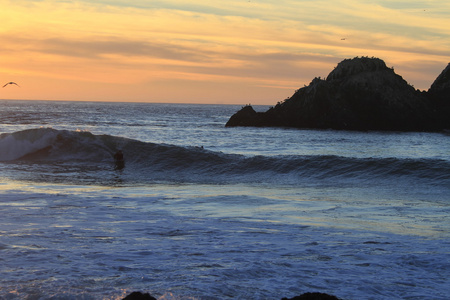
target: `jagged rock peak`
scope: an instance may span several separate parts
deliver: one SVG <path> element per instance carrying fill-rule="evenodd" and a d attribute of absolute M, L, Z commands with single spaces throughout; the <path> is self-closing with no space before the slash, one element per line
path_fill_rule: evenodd
<path fill-rule="evenodd" d="M 450 62 L 445 69 L 442 72 L 436 79 L 431 86 L 430 90 L 433 91 L 437 91 L 445 89 L 450 89 Z"/>
<path fill-rule="evenodd" d="M 370 72 L 382 70 L 387 70 L 389 69 L 386 65 L 384 61 L 378 58 L 360 57 L 356 57 L 351 59 L 346 59 L 340 62 L 332 72 L 328 76 L 326 80 L 329 81 L 337 79 L 341 79 L 350 76 L 364 72 Z"/>

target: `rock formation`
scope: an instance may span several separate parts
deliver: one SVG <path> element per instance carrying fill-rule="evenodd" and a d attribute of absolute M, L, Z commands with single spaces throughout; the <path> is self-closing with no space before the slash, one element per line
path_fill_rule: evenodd
<path fill-rule="evenodd" d="M 305 293 L 299 296 L 294 297 L 289 299 L 287 298 L 283 298 L 280 300 L 340 300 L 337 297 L 323 293 L 313 292 L 315 293 Z M 140 292 L 133 292 L 126 297 L 122 299 L 125 300 L 156 300 L 156 298 L 152 297 L 150 294 L 146 293 L 145 294 Z"/>
<path fill-rule="evenodd" d="M 340 299 L 335 296 L 323 293 L 313 292 L 315 293 L 305 293 L 299 296 L 294 297 L 289 299 L 287 298 L 283 298 L 280 300 L 338 300 Z"/>
<path fill-rule="evenodd" d="M 128 295 L 124 298 L 121 300 L 158 300 L 152 296 L 148 293 L 136 292 L 132 292 L 132 293 Z"/>
<path fill-rule="evenodd" d="M 357 57 L 352 59 L 347 59 L 339 63 L 326 79 L 316 78 L 308 85 L 296 91 L 292 97 L 280 102 L 274 107 L 263 113 L 258 113 L 250 106 L 246 106 L 230 118 L 225 126 L 278 126 L 285 127 L 331 129 L 362 130 L 428 131 L 437 131 L 450 128 L 450 64 L 435 81 L 428 92 L 421 92 L 410 85 L 400 76 L 396 74 L 392 68 L 388 68 L 380 58 Z"/>
<path fill-rule="evenodd" d="M 441 122 L 440 126 L 448 130 L 450 127 L 450 62 L 447 66 L 432 84 L 427 94 L 429 98 L 432 102 L 437 113 L 436 118 Z"/>

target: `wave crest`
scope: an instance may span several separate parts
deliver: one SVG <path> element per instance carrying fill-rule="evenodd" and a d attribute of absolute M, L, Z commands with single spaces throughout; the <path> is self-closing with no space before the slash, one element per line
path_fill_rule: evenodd
<path fill-rule="evenodd" d="M 95 166 L 110 165 L 113 155 L 119 148 L 125 153 L 126 167 L 134 177 L 133 181 L 152 180 L 162 180 L 192 182 L 262 182 L 293 183 L 308 180 L 356 180 L 360 182 L 376 180 L 388 180 L 406 178 L 410 180 L 427 179 L 446 184 L 450 181 L 450 162 L 437 159 L 364 158 L 344 157 L 329 155 L 248 156 L 210 151 L 199 147 L 186 147 L 164 144 L 157 144 L 108 135 L 95 135 L 89 132 L 58 130 L 47 128 L 38 128 L 0 135 L 0 161 L 26 161 L 35 164 L 51 164 L 58 162 Z"/>
<path fill-rule="evenodd" d="M 90 162 L 101 161 L 109 159 L 122 138 L 106 136 L 107 135 L 95 135 L 86 131 L 78 131 L 58 130 L 50 128 L 41 128 L 37 129 L 31 129 L 10 133 L 5 133 L 0 135 L 0 161 L 6 161 L 25 160 L 38 162 L 55 161 L 86 161 Z"/>

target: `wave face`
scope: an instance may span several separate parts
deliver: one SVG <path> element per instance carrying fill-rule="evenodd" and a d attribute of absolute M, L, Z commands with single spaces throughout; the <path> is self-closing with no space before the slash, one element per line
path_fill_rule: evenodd
<path fill-rule="evenodd" d="M 36 163 L 42 163 L 54 161 L 78 161 L 95 162 L 102 161 L 109 158 L 114 146 L 117 147 L 114 143 L 120 142 L 120 138 L 98 135 L 94 135 L 90 132 L 59 130 L 48 128 L 39 128 L 20 131 L 12 133 L 5 133 L 0 136 L 0 161 L 13 161 L 18 160 L 33 161 Z"/>
<path fill-rule="evenodd" d="M 113 172 L 113 154 L 119 149 L 124 150 L 126 165 L 123 175 L 129 183 L 146 183 L 154 181 L 205 183 L 236 183 L 245 182 L 287 184 L 330 181 L 336 184 L 351 182 L 358 184 L 407 180 L 413 182 L 425 182 L 429 184 L 450 185 L 450 162 L 441 159 L 359 158 L 328 155 L 310 155 L 250 156 L 210 151 L 199 147 L 184 147 L 172 145 L 151 143 L 109 135 L 95 135 L 86 131 L 77 131 L 57 130 L 49 128 L 38 128 L 0 135 L 0 160 L 12 167 L 16 164 L 22 166 L 24 164 L 35 167 L 38 174 L 43 169 L 48 177 L 39 176 L 41 180 L 52 180 L 64 178 L 69 181 L 75 179 L 70 176 L 78 168 L 84 172 L 92 183 L 102 183 L 106 172 Z M 33 177 L 28 180 L 39 180 Z"/>

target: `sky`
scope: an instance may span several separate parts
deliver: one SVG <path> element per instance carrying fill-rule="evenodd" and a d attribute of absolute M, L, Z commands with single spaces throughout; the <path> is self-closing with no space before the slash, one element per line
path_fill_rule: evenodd
<path fill-rule="evenodd" d="M 0 85 L 12 81 L 18 84 L 0 88 L 0 99 L 74 100 L 79 101 L 113 101 L 272 105 L 289 97 L 299 88 L 309 84 L 314 77 L 326 77 L 341 60 L 358 56 L 378 57 L 382 59 L 416 89 L 427 90 L 450 61 L 450 1 L 328 0 L 305 1 L 301 0 L 181 0 L 154 1 L 134 0 L 66 1 L 44 0 L 38 1 L 16 0 L 8 1 L 0 0 Z"/>

